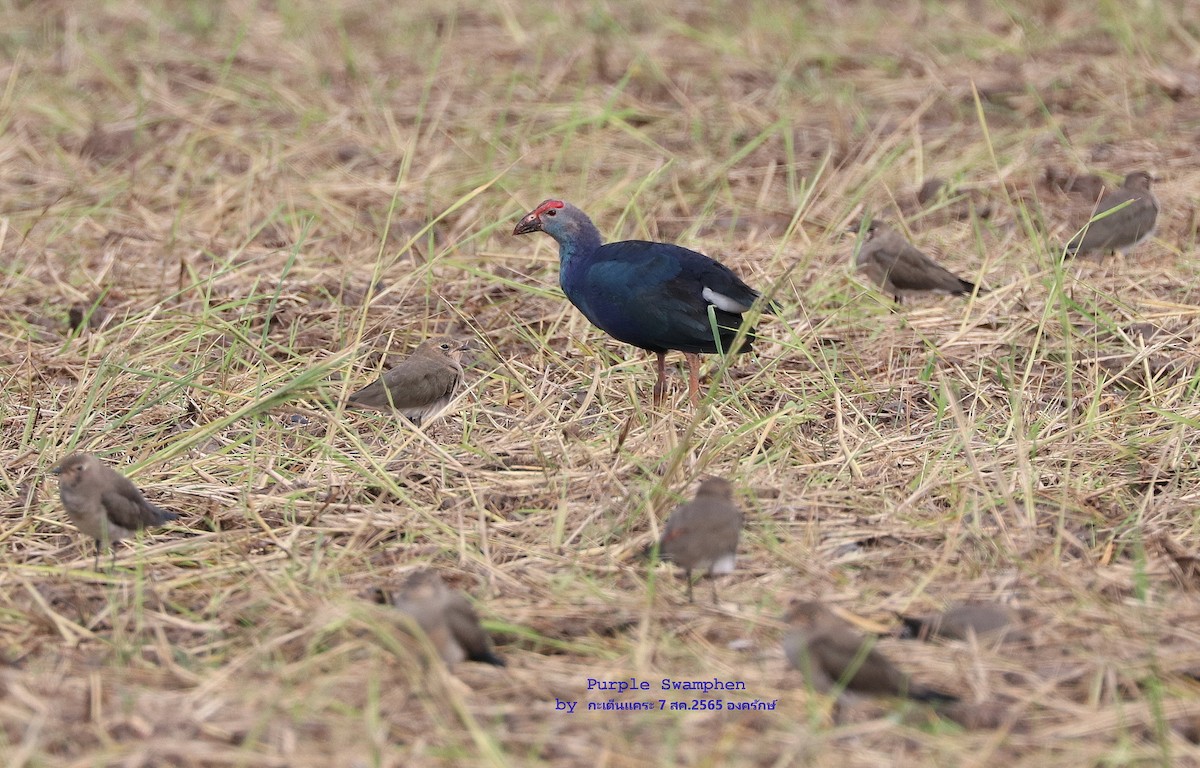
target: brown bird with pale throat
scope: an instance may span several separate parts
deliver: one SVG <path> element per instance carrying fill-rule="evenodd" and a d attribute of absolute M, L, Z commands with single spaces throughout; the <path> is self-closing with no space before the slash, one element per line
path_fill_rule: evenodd
<path fill-rule="evenodd" d="M 436 571 L 422 570 L 410 575 L 397 593 L 389 597 L 393 606 L 409 616 L 420 626 L 448 666 L 463 660 L 482 662 L 504 667 L 506 662 L 495 654 L 492 639 L 482 627 L 474 608 L 462 592 L 450 589 Z"/>
<path fill-rule="evenodd" d="M 105 465 L 94 455 L 76 452 L 62 460 L 50 471 L 59 477 L 60 497 L 69 518 L 79 531 L 95 540 L 96 548 L 94 568 L 98 569 L 99 556 L 103 546 L 113 546 L 117 541 L 130 537 L 143 528 L 161 525 L 171 520 L 177 519 L 178 515 L 148 502 L 130 480 Z"/>
<path fill-rule="evenodd" d="M 811 688 L 826 694 L 840 684 L 846 691 L 870 695 L 902 697 L 931 702 L 951 702 L 957 700 L 955 696 L 914 684 L 874 645 L 875 639 L 865 637 L 818 601 L 792 601 L 783 619 L 789 626 L 783 638 L 784 650 L 791 665 L 802 672 Z"/>
<path fill-rule="evenodd" d="M 385 411 L 395 409 L 419 427 L 427 419 L 441 412 L 450 402 L 463 377 L 462 356 L 470 342 L 460 342 L 448 337 L 436 337 L 422 342 L 410 356 L 369 385 L 351 395 L 347 402 L 348 406 Z"/>
<path fill-rule="evenodd" d="M 880 287 L 884 293 L 892 295 L 897 304 L 901 303 L 902 295 L 922 293 L 943 293 L 955 295 L 969 295 L 977 291 L 976 285 L 955 275 L 935 262 L 906 240 L 901 233 L 877 219 L 867 227 L 864 240 L 856 257 L 856 267 Z M 979 288 L 978 293 L 986 293 L 987 289 Z"/>
<path fill-rule="evenodd" d="M 1065 250 L 1067 256 L 1097 252 L 1120 252 L 1127 255 L 1131 250 L 1154 235 L 1159 203 L 1151 190 L 1152 176 L 1144 171 L 1136 171 L 1127 175 L 1121 187 L 1108 194 L 1101 199 L 1091 220 L 1068 243 Z"/>
<path fill-rule="evenodd" d="M 643 554 L 649 557 L 657 545 L 660 560 L 672 562 L 685 570 L 688 601 L 693 602 L 693 571 L 705 571 L 710 577 L 714 604 L 718 600 L 715 585 L 715 575 L 733 572 L 743 518 L 742 513 L 732 501 L 732 485 L 722 478 L 708 477 L 700 482 L 694 500 L 681 505 L 669 517 L 659 542 L 647 548 Z"/>
<path fill-rule="evenodd" d="M 898 615 L 904 626 L 899 637 L 926 640 L 944 639 L 957 640 L 967 640 L 973 633 L 980 641 L 1008 643 L 1024 642 L 1029 636 L 1020 626 L 1020 618 L 1015 611 L 997 603 L 981 602 L 964 602 L 950 605 L 944 612 L 921 616 Z"/>

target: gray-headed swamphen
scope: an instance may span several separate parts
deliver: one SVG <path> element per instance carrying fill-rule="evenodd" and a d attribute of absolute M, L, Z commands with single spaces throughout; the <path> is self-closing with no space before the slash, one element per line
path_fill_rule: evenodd
<path fill-rule="evenodd" d="M 754 328 L 748 328 L 738 350 L 730 350 L 745 314 L 761 296 L 724 265 L 700 253 L 669 243 L 633 240 L 603 244 L 600 233 L 588 216 L 573 205 L 550 198 L 525 215 L 515 227 L 514 236 L 542 230 L 557 241 L 560 249 L 560 285 L 570 301 L 597 327 L 616 339 L 657 354 L 657 381 L 653 390 L 654 404 L 661 404 L 666 390 L 665 354 L 670 350 L 684 351 L 689 366 L 689 396 L 694 406 L 699 404 L 698 354 L 748 352 L 755 337 Z M 716 321 L 716 339 L 710 319 L 710 309 Z"/>

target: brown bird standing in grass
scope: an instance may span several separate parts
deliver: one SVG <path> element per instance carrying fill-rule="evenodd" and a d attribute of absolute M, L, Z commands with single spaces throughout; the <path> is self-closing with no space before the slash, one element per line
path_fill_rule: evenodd
<path fill-rule="evenodd" d="M 733 572 L 743 516 L 732 500 L 732 485 L 722 478 L 710 477 L 701 481 L 693 501 L 680 505 L 669 517 L 660 541 L 643 552 L 648 557 L 657 545 L 660 560 L 673 562 L 684 569 L 687 582 L 687 594 L 689 602 L 693 602 L 692 571 L 706 571 L 710 577 L 714 603 L 717 602 L 715 575 Z"/>
<path fill-rule="evenodd" d="M 966 640 L 973 634 L 983 641 L 1020 642 L 1028 639 L 1027 633 L 1019 627 L 1020 619 L 1016 612 L 1000 604 L 983 602 L 954 603 L 943 612 L 922 616 L 898 616 L 905 626 L 900 637 L 927 640 L 941 639 Z"/>
<path fill-rule="evenodd" d="M 110 546 L 146 527 L 160 525 L 178 518 L 177 514 L 158 507 L 147 501 L 131 481 L 103 464 L 93 454 L 75 453 L 61 460 L 50 472 L 59 476 L 60 497 L 70 520 L 82 532 L 96 541 L 95 569 L 97 569 L 102 546 Z"/>
<path fill-rule="evenodd" d="M 1151 190 L 1152 177 L 1144 171 L 1137 171 L 1126 175 L 1122 186 L 1102 198 L 1091 221 L 1069 241 L 1065 249 L 1067 256 L 1097 252 L 1107 253 L 1116 251 L 1126 254 L 1138 245 L 1153 236 L 1160 205 Z M 1125 207 L 1099 218 L 1103 214 L 1126 203 Z"/>
<path fill-rule="evenodd" d="M 368 386 L 352 394 L 346 403 L 352 407 L 380 410 L 397 410 L 417 426 L 429 417 L 438 413 L 448 405 L 463 377 L 462 354 L 469 346 L 469 342 L 459 342 L 448 337 L 435 337 L 421 343 L 409 357 Z"/>
<path fill-rule="evenodd" d="M 868 227 L 856 259 L 857 268 L 900 304 L 903 294 L 929 292 L 968 295 L 976 291 L 976 285 L 955 275 L 936 263 L 906 240 L 901 233 L 880 221 L 873 221 Z M 981 288 L 980 294 L 987 291 Z"/>
<path fill-rule="evenodd" d="M 874 647 L 874 639 L 864 637 L 820 602 L 812 601 L 793 601 L 783 618 L 789 626 L 783 640 L 784 650 L 791 665 L 802 672 L 810 687 L 824 694 L 840 684 L 845 690 L 868 695 L 904 697 L 922 701 L 941 702 L 957 701 L 954 696 L 913 684 L 880 650 Z"/>
<path fill-rule="evenodd" d="M 410 575 L 398 593 L 390 598 L 394 607 L 408 615 L 420 626 L 448 666 L 465 659 L 505 667 L 505 662 L 495 654 L 491 638 L 481 626 L 475 610 L 462 592 L 450 589 L 435 571 L 423 570 Z"/>

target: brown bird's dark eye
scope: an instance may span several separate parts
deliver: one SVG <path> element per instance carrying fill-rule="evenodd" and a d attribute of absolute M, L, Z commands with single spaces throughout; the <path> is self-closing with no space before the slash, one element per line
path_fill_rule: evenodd
<path fill-rule="evenodd" d="M 450 349 L 450 345 L 444 343 L 440 345 L 440 348 L 444 350 L 448 350 Z"/>
<path fill-rule="evenodd" d="M 550 209 L 546 211 L 546 215 L 551 216 L 551 217 L 556 216 L 556 210 L 554 209 Z"/>

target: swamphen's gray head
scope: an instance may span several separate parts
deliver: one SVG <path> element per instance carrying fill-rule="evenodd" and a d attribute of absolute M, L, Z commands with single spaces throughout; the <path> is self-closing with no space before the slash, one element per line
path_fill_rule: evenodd
<path fill-rule="evenodd" d="M 594 228 L 589 218 L 578 208 L 561 200 L 547 199 L 523 217 L 514 228 L 513 235 L 520 235 L 540 231 L 549 235 L 559 242 L 572 240 L 584 228 Z"/>

